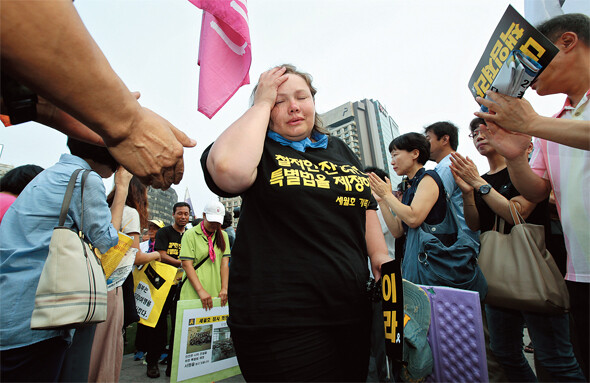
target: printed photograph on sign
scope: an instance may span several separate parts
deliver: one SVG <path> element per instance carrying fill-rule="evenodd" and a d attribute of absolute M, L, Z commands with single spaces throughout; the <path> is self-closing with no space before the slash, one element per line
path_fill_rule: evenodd
<path fill-rule="evenodd" d="M 187 347 L 186 353 L 188 354 L 192 353 L 211 349 L 212 333 L 213 325 L 207 325 L 205 326 L 199 326 L 189 327 L 188 332 L 188 337 L 189 341 Z"/>
<path fill-rule="evenodd" d="M 171 373 L 171 382 L 184 381 L 191 382 L 216 381 L 240 374 L 240 370 L 238 365 L 229 327 L 226 322 L 229 314 L 228 306 L 221 307 L 219 298 L 213 298 L 213 308 L 209 310 L 204 310 L 200 300 L 180 300 L 178 303 Z"/>
<path fill-rule="evenodd" d="M 227 326 L 222 326 L 214 330 L 213 338 L 212 357 L 212 362 L 220 361 L 221 360 L 231 358 L 237 356 L 234 349 L 230 331 Z"/>

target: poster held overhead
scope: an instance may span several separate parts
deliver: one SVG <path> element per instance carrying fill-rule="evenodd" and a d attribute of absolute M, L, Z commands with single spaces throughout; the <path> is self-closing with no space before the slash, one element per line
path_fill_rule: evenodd
<path fill-rule="evenodd" d="M 510 96 L 521 98 L 526 90 L 534 80 L 552 60 L 558 52 L 558 48 L 516 11 L 513 7 L 509 5 L 487 44 L 486 48 L 469 81 L 469 89 L 474 97 L 485 97 L 485 91 L 492 90 Z"/>

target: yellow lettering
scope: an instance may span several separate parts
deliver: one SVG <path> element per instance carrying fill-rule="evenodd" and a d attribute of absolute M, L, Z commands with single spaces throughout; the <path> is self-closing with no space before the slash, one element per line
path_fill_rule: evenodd
<path fill-rule="evenodd" d="M 520 50 L 529 57 L 536 61 L 538 61 L 545 52 L 546 50 L 537 42 L 531 37 L 530 36 L 526 43 L 520 46 Z M 531 51 L 530 48 L 533 48 L 536 53 L 536 54 Z"/>
<path fill-rule="evenodd" d="M 391 280 L 388 274 L 383 276 L 382 287 L 382 292 L 383 298 L 385 301 L 389 301 L 391 297 L 392 290 L 391 285 Z"/>

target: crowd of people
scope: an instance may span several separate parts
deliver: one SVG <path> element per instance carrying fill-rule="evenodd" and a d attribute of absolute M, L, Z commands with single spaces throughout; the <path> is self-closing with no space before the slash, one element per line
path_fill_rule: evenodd
<path fill-rule="evenodd" d="M 179 271 L 153 327 L 138 322 L 135 349 L 146 353 L 147 377 L 160 377 L 159 363 L 168 346 L 165 375 L 171 375 L 177 301 L 194 299 L 206 310 L 213 309 L 213 297 L 229 307 L 228 327 L 241 372 L 247 381 L 381 381 L 399 379 L 398 371 L 386 363 L 381 307 L 368 299 L 366 286 L 370 276 L 380 280 L 382 265 L 395 258 L 401 261 L 402 277 L 414 283 L 477 291 L 481 301 L 490 381 L 589 381 L 590 228 L 590 17 L 580 14 L 565 14 L 546 21 L 538 27 L 560 50 L 531 86 L 540 95 L 563 93 L 567 96 L 563 109 L 552 118 L 538 116 L 527 101 L 489 92 L 488 99 L 476 98 L 489 112 L 477 112 L 469 127 L 469 138 L 489 165 L 489 171 L 481 175 L 472 159 L 458 153 L 459 127 L 445 120 L 430 124 L 421 131 L 399 135 L 389 145 L 392 168 L 408 185 L 394 188 L 384 169 L 366 167 L 345 143 L 327 133 L 316 112 L 313 77 L 291 65 L 280 65 L 263 73 L 254 89 L 251 107 L 204 150 L 200 161 L 206 185 L 219 197 L 242 197 L 239 223 L 234 233 L 231 215 L 218 200 L 205 203 L 201 219 L 188 226 L 192 207 L 184 201 L 173 205 L 171 226 L 149 216 L 146 184 L 167 188 L 183 176 L 182 148 L 196 144 L 162 118 L 142 107 L 116 76 L 67 2 L 50 2 L 39 5 L 47 14 L 60 13 L 51 23 L 35 23 L 40 14 L 23 18 L 29 2 L 3 2 L 3 15 L 19 33 L 2 33 L 2 73 L 34 90 L 51 108 L 52 121 L 44 120 L 42 110 L 36 118 L 73 136 L 67 140 L 71 154 L 63 154 L 58 163 L 45 170 L 31 165 L 15 169 L 0 180 L 0 352 L 2 381 L 119 381 L 123 353 L 123 333 L 129 324 L 140 321 L 134 297 L 134 274 L 129 274 L 121 286 L 108 290 L 106 321 L 78 328 L 30 329 L 35 295 L 70 177 L 76 169 L 91 169 L 82 195 L 81 180 L 76 181 L 65 225 L 82 230 L 89 242 L 103 254 L 119 243 L 118 231 L 132 237 L 136 268 L 158 263 Z M 526 221 L 544 226 L 548 245 L 564 272 L 572 310 L 550 314 L 511 309 L 486 303 L 488 284 L 478 264 L 480 235 L 494 229 L 498 217 L 506 221 L 505 234 L 516 224 L 511 207 Z M 36 69 L 38 52 L 53 52 L 48 43 L 22 53 L 22 39 L 41 42 L 67 25 L 76 27 L 66 37 L 82 48 L 75 59 L 87 66 L 86 74 L 60 66 Z M 536 376 L 524 357 L 522 339 L 525 324 L 531 338 L 538 366 Z M 64 92 L 47 78 L 66 75 L 90 97 Z M 107 98 L 118 105 L 119 116 L 89 107 L 95 97 Z M 550 211 L 556 209 L 563 236 L 553 235 Z M 114 189 L 107 195 L 102 179 L 114 174 Z M 424 168 L 429 159 L 437 164 L 431 171 Z M 163 140 L 145 145 L 154 134 Z M 51 28 L 26 28 L 33 23 Z M 162 154 L 144 161 L 153 151 Z M 168 338 L 168 315 L 173 327 Z M 550 242 L 561 239 L 563 248 Z"/>

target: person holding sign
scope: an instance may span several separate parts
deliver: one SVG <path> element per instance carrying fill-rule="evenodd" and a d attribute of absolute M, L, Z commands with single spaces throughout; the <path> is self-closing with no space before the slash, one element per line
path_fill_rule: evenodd
<path fill-rule="evenodd" d="M 553 381 L 585 381 L 577 362 L 569 338 L 569 317 L 567 313 L 554 314 L 515 310 L 486 303 L 485 308 L 490 337 L 490 347 L 494 355 L 502 366 L 507 378 L 512 382 L 536 381 L 536 377 L 523 353 L 522 345 L 523 330 L 525 323 L 535 348 L 535 355 L 537 359 L 550 375 Z M 504 234 L 508 234 L 515 225 L 510 209 L 511 202 L 520 216 L 528 222 L 544 226 L 549 232 L 549 215 L 547 199 L 537 204 L 525 199 L 514 186 L 506 166 L 506 160 L 490 145 L 481 132 L 480 126 L 485 122 L 479 117 L 470 122 L 471 137 L 476 148 L 488 160 L 490 171 L 480 177 L 474 162 L 458 153 L 453 153 L 451 170 L 459 187 L 463 193 L 466 222 L 472 230 L 479 230 L 483 233 L 496 229 L 497 216 L 505 220 Z M 533 146 L 531 142 L 529 152 Z"/>
<path fill-rule="evenodd" d="M 588 240 L 590 229 L 590 147 L 590 43 L 590 17 L 583 14 L 563 14 L 547 21 L 536 28 L 559 48 L 559 52 L 542 73 L 533 81 L 532 87 L 540 96 L 563 93 L 567 95 L 564 106 L 552 119 L 535 117 L 535 113 L 523 101 L 516 102 L 502 96 L 492 98 L 495 102 L 477 99 L 499 115 L 475 113 L 486 120 L 488 126 L 480 125 L 488 143 L 506 158 L 507 167 L 515 187 L 528 200 L 538 202 L 548 197 L 553 189 L 563 229 L 567 251 L 567 273 L 565 277 L 570 297 L 571 311 L 574 321 L 574 339 L 580 339 L 581 356 L 579 360 L 588 380 L 590 376 L 588 365 L 590 358 L 589 342 L 590 312 L 588 303 L 590 299 L 590 248 Z M 525 107 L 527 120 L 533 119 L 535 124 L 525 123 L 522 129 L 526 134 L 510 132 L 516 126 L 510 120 L 520 121 L 519 108 L 512 108 L 517 104 Z M 530 165 L 525 152 L 530 138 L 527 134 L 533 134 L 537 137 Z M 526 128 L 534 125 L 534 129 Z"/>
<path fill-rule="evenodd" d="M 366 263 L 370 256 L 374 277 L 379 280 L 381 264 L 390 260 L 376 212 L 377 205 L 371 194 L 368 180 L 356 155 L 340 140 L 325 134 L 316 112 L 311 76 L 285 64 L 262 74 L 254 92 L 253 105 L 204 152 L 201 161 L 207 184 L 215 194 L 226 197 L 241 195 L 242 207 L 232 254 L 229 293 L 230 306 L 228 322 L 241 371 L 246 381 L 366 381 L 369 357 L 370 303 L 365 290 L 369 275 Z"/>
<path fill-rule="evenodd" d="M 181 285 L 180 300 L 199 299 L 206 311 L 213 308 L 212 297 L 220 297 L 222 307 L 227 303 L 230 250 L 228 234 L 220 228 L 224 220 L 225 210 L 224 205 L 217 201 L 211 201 L 204 207 L 203 220 L 196 226 L 186 231 L 182 239 L 180 257 L 186 276 Z"/>

